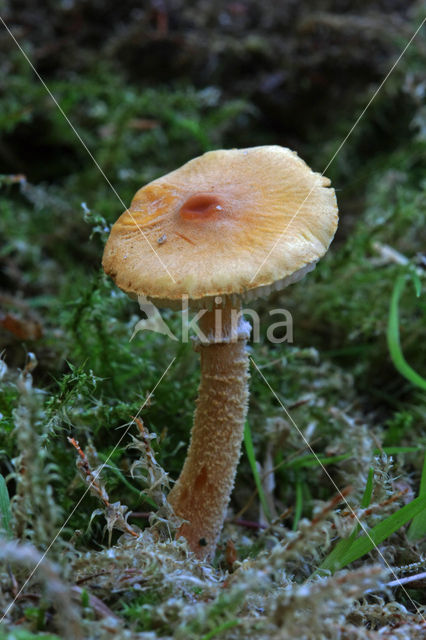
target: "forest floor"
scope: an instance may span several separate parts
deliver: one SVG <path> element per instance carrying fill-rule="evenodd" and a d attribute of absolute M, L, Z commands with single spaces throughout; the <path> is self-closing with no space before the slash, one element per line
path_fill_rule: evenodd
<path fill-rule="evenodd" d="M 41 75 L 63 111 L 58 108 L 4 27 L 0 30 L 0 200 L 0 640 L 111 638 L 198 640 L 383 639 L 426 638 L 426 315 L 425 290 L 426 123 L 425 36 L 423 27 L 361 118 L 357 120 L 424 17 L 417 3 L 358 2 L 356 11 L 339 11 L 339 2 L 284 3 L 159 1 L 139 10 L 126 0 L 117 7 L 95 2 L 35 3 L 30 0 L 2 9 L 4 20 Z M 199 361 L 191 346 L 145 330 L 129 340 L 140 317 L 139 308 L 106 277 L 101 268 L 103 247 L 112 224 L 140 186 L 210 149 L 252 146 L 275 143 L 295 149 L 315 171 L 326 172 L 336 190 L 340 213 L 339 231 L 327 255 L 303 281 L 252 305 L 261 317 L 261 341 L 252 344 L 251 395 L 245 442 L 229 512 L 213 564 L 197 560 L 175 533 L 165 510 L 167 494 L 184 461 L 199 379 Z M 273 346 L 265 337 L 272 307 L 286 307 L 294 319 L 293 342 Z M 165 322 L 178 335 L 181 316 L 164 310 Z"/>

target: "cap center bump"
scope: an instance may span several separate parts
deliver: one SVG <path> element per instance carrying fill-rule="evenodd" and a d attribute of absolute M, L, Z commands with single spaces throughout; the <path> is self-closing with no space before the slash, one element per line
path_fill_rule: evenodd
<path fill-rule="evenodd" d="M 205 194 L 201 193 L 192 196 L 185 201 L 179 211 L 179 215 L 185 220 L 202 220 L 220 212 L 223 211 L 223 206 L 220 200 L 217 196 L 210 194 Z"/>

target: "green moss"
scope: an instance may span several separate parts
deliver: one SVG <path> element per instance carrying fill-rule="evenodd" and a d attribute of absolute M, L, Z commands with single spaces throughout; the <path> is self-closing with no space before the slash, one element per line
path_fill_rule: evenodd
<path fill-rule="evenodd" d="M 17 472 L 7 487 L 12 499 L 12 525 L 21 537 L 45 548 L 66 518 L 55 553 L 66 581 L 85 585 L 80 614 L 88 636 L 96 636 L 101 624 L 87 594 L 97 595 L 121 618 L 117 625 L 131 634 L 152 633 L 153 637 L 242 639 L 254 631 L 260 640 L 269 640 L 291 628 L 293 612 L 310 611 L 299 623 L 317 636 L 331 637 L 320 604 L 341 601 L 348 629 L 356 618 L 374 634 L 375 619 L 366 602 L 351 610 L 353 599 L 363 597 L 366 582 L 373 573 L 367 557 L 357 560 L 367 574 L 338 574 L 339 584 L 324 578 L 323 584 L 304 583 L 329 552 L 336 537 L 347 541 L 354 524 L 337 504 L 321 515 L 338 487 L 352 486 L 349 502 L 358 511 L 370 468 L 376 472 L 371 514 L 361 514 L 370 530 L 403 508 L 403 501 L 418 493 L 425 440 L 426 398 L 393 368 L 386 340 L 390 298 L 405 259 L 416 269 L 424 286 L 425 207 L 426 203 L 424 109 L 419 102 L 419 56 L 414 46 L 328 170 L 336 187 L 341 215 L 340 229 L 328 254 L 304 281 L 256 305 L 266 327 L 270 307 L 286 307 L 293 313 L 295 345 L 275 346 L 265 340 L 251 346 L 253 358 L 300 429 L 299 433 L 254 368 L 251 372 L 250 427 L 253 443 L 250 463 L 243 455 L 231 506 L 234 514 L 245 509 L 238 525 L 227 522 L 223 539 L 233 539 L 239 556 L 231 574 L 223 542 L 214 567 L 193 560 L 180 542 L 169 541 L 173 524 L 141 492 L 147 485 L 147 474 L 132 478 L 129 470 L 141 453 L 128 448 L 132 416 L 138 415 L 156 439 L 150 443 L 158 464 L 175 479 L 183 465 L 198 383 L 198 359 L 192 348 L 144 330 L 130 340 L 140 310 L 100 270 L 102 248 L 110 226 L 141 185 L 212 147 L 231 146 L 236 139 L 277 142 L 267 126 L 263 133 L 255 106 L 214 87 L 195 88 L 185 77 L 168 85 L 142 86 L 131 83 L 108 61 L 48 81 L 51 89 L 117 192 L 107 184 L 73 132 L 18 55 L 13 55 L 2 79 L 9 89 L 0 96 L 0 134 L 9 162 L 7 173 L 25 173 L 28 178 L 0 176 L 0 236 L 6 238 L 0 249 L 5 311 L 23 322 L 38 322 L 43 336 L 25 340 L 2 328 L 9 370 L 0 390 L 2 476 Z M 85 450 L 92 444 L 93 466 L 109 460 L 101 478 L 112 504 L 111 512 L 101 503 L 102 514 L 110 517 L 119 502 L 135 512 L 156 510 L 156 528 L 139 515 L 130 521 L 145 531 L 137 542 L 115 533 L 109 548 L 103 519 L 92 519 L 100 505 L 76 476 L 75 455 L 66 437 L 76 437 Z M 407 286 L 400 300 L 400 329 L 403 353 L 412 367 L 424 373 L 425 297 L 416 298 Z M 348 114 L 326 131 L 313 121 L 310 138 L 299 142 L 317 171 L 324 167 L 353 124 L 353 113 L 365 106 L 364 96 L 354 96 Z M 423 543 L 412 544 L 399 529 L 380 545 L 387 560 L 403 574 L 415 571 Z M 260 519 L 258 495 L 246 506 L 255 488 L 253 472 L 257 462 L 259 479 L 271 465 L 276 486 L 262 489 L 272 508 L 270 528 L 244 526 Z M 27 628 L 56 629 L 48 608 L 36 607 L 13 610 L 10 623 L 25 617 Z M 22 394 L 22 375 L 28 350 L 37 356 L 32 397 Z M 0 571 L 0 604 L 3 611 L 11 600 L 10 572 Z M 179 334 L 179 313 L 164 311 L 170 330 Z M 6 638 L 35 638 L 31 631 L 12 627 Z M 406 637 L 414 637 L 415 615 L 405 611 Z M 345 599 L 343 592 L 346 579 L 362 586 Z M 174 357 L 174 364 L 145 406 L 144 403 Z M 383 606 L 383 624 L 393 625 L 392 611 Z M 267 42 L 260 38 L 251 49 L 266 51 Z M 20 495 L 24 513 L 17 514 L 15 491 Z M 307 448 L 307 439 L 330 477 Z M 28 467 L 34 472 L 30 482 L 24 473 Z M 23 456 L 26 464 L 20 467 L 16 456 Z M 410 592 L 421 603 L 420 591 Z"/>
<path fill-rule="evenodd" d="M 163 601 L 168 594 L 161 594 L 153 590 L 141 592 L 134 591 L 131 597 L 122 600 L 117 603 L 117 607 L 121 613 L 131 624 L 134 630 L 139 632 L 148 631 L 153 628 L 157 628 L 157 633 L 161 634 L 170 633 L 171 629 L 162 624 L 156 612 L 158 607 Z"/>

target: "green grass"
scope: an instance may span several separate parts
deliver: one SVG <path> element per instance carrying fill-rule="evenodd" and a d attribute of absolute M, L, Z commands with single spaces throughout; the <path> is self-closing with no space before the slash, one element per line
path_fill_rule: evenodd
<path fill-rule="evenodd" d="M 10 505 L 10 500 L 8 491 L 7 486 L 5 480 L 0 473 L 0 531 L 4 531 L 5 535 L 9 538 L 12 538 L 12 534 L 11 523 L 12 517 Z"/>
<path fill-rule="evenodd" d="M 412 520 L 421 517 L 411 536 L 415 536 L 419 533 L 424 535 L 424 515 L 426 511 L 426 497 L 424 493 L 370 529 L 359 523 L 355 527 L 350 536 L 339 541 L 335 546 L 332 551 L 323 561 L 314 574 L 321 574 L 325 572 L 334 572 L 344 568 L 375 549 L 390 536 Z M 374 471 L 370 469 L 364 494 L 360 506 L 365 509 L 369 506 L 373 490 Z M 357 537 L 362 528 L 363 535 Z"/>
<path fill-rule="evenodd" d="M 369 530 L 368 529 L 366 534 L 356 539 L 347 551 L 341 557 L 337 567 L 342 568 L 361 558 L 366 554 L 374 550 L 394 533 L 409 522 L 426 508 L 426 496 L 422 495 L 415 499 Z"/>
<path fill-rule="evenodd" d="M 225 622 L 218 626 L 214 629 L 201 637 L 200 640 L 211 640 L 221 635 L 226 630 L 234 628 L 240 624 L 240 620 L 231 620 Z"/>
<path fill-rule="evenodd" d="M 271 519 L 270 511 L 263 488 L 262 483 L 257 464 L 253 445 L 249 423 L 246 421 L 244 429 L 244 442 L 247 456 L 253 476 L 256 487 L 263 510 L 266 517 L 270 522 Z"/>
<path fill-rule="evenodd" d="M 357 523 L 349 537 L 342 539 L 336 544 L 331 552 L 322 562 L 314 574 L 321 574 L 325 572 L 333 572 L 340 568 L 344 568 L 343 559 L 350 549 L 354 542 L 361 528 L 361 524 Z M 364 509 L 368 507 L 370 503 L 373 491 L 374 469 L 370 468 L 365 489 L 360 505 L 360 507 Z"/>
<path fill-rule="evenodd" d="M 421 282 L 419 277 L 415 271 L 411 270 L 406 274 L 400 274 L 396 280 L 393 291 L 390 307 L 387 334 L 387 338 L 389 350 L 392 360 L 397 370 L 408 380 L 413 384 L 426 391 L 426 379 L 417 373 L 407 362 L 402 351 L 400 341 L 399 314 L 399 309 L 400 299 L 408 279 L 412 280 L 414 285 L 417 297 L 420 297 L 421 289 Z"/>
<path fill-rule="evenodd" d="M 407 535 L 409 539 L 414 541 L 424 539 L 426 536 L 426 508 L 424 510 L 415 515 L 408 531 Z M 419 492 L 419 497 L 426 497 L 426 453 L 423 460 L 422 472 L 421 476 Z"/>

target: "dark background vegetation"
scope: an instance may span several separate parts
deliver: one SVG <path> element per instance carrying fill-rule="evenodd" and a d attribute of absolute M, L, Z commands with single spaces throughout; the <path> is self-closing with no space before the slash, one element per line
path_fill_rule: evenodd
<path fill-rule="evenodd" d="M 175 478 L 183 461 L 197 384 L 198 364 L 190 346 L 172 344 L 156 334 L 140 334 L 128 344 L 139 310 L 99 270 L 107 229 L 141 185 L 209 149 L 278 144 L 295 149 L 315 171 L 322 172 L 422 19 L 420 3 L 406 1 L 217 1 L 155 0 L 139 3 L 72 0 L 3 2 L 2 16 L 116 190 L 116 196 L 4 28 L 0 26 L 0 339 L 10 374 L 0 394 L 2 473 L 11 472 L 15 446 L 12 417 L 20 396 L 12 375 L 24 367 L 30 350 L 39 362 L 33 374 L 51 455 L 63 474 L 55 489 L 63 513 L 69 513 L 81 489 L 74 479 L 74 455 L 64 437 L 72 434 L 83 443 L 92 442 L 104 457 L 117 442 L 120 425 L 129 422 L 174 355 L 179 357 L 142 416 L 150 429 L 158 434 L 157 454 L 163 467 Z M 285 305 L 294 315 L 295 344 L 278 349 L 265 343 L 253 346 L 253 355 L 287 405 L 308 399 L 293 414 L 299 425 L 315 424 L 318 450 L 344 452 L 344 422 L 330 419 L 330 407 L 339 406 L 376 428 L 383 444 L 400 445 L 425 442 L 426 399 L 396 371 L 389 357 L 385 336 L 392 287 L 403 266 L 384 258 L 379 247 L 388 244 L 421 269 L 425 244 L 425 41 L 423 29 L 326 172 L 336 190 L 342 221 L 329 254 L 306 280 L 269 300 L 256 303 L 266 323 L 270 306 Z M 425 373 L 425 302 L 407 287 L 401 306 L 402 345 L 407 359 L 416 370 Z M 304 487 L 303 513 L 310 515 L 313 499 L 330 497 L 330 488 L 317 470 L 305 475 L 279 474 L 276 498 L 282 508 L 293 502 L 296 482 Z M 260 460 L 265 450 L 264 425 L 281 410 L 253 371 L 250 424 Z M 148 509 L 120 480 L 130 466 L 129 454 L 119 447 L 114 454 L 108 489 L 137 512 Z M 247 462 L 243 458 L 233 505 L 237 512 L 247 498 L 244 486 L 254 485 Z M 88 497 L 71 521 L 68 530 L 85 529 L 94 501 Z M 420 459 L 407 456 L 405 472 L 413 492 L 418 484 Z M 102 524 L 97 529 L 80 544 L 102 544 Z M 289 436 L 290 450 L 278 453 L 282 457 L 295 452 L 303 444 Z M 166 311 L 167 321 L 177 328 L 179 319 Z M 249 514 L 256 519 L 256 505 Z"/>

